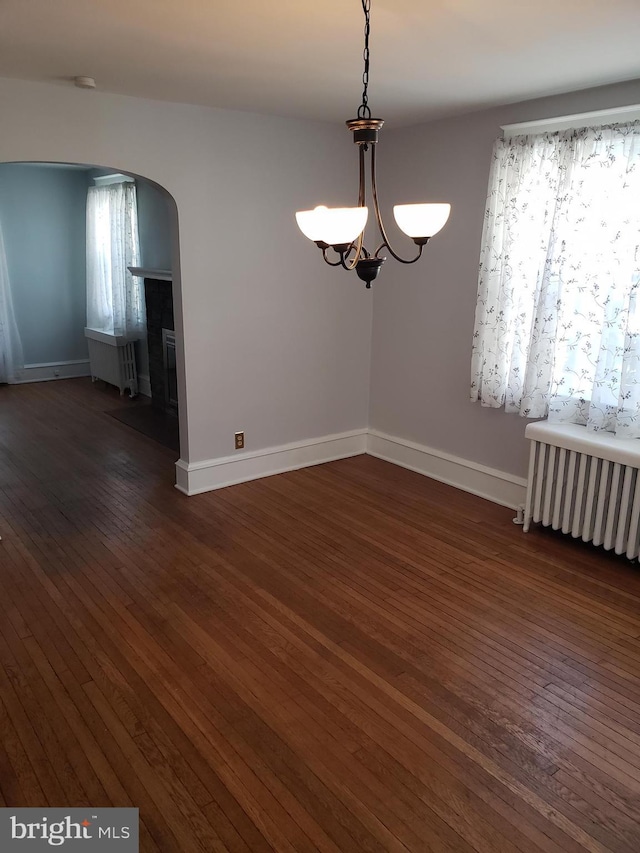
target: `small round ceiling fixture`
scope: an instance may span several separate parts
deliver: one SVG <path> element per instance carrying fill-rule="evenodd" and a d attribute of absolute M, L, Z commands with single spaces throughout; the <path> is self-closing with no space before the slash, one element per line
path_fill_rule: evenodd
<path fill-rule="evenodd" d="M 89 76 L 75 76 L 73 79 L 74 85 L 79 88 L 88 89 L 96 89 L 96 82 L 94 78 Z"/>

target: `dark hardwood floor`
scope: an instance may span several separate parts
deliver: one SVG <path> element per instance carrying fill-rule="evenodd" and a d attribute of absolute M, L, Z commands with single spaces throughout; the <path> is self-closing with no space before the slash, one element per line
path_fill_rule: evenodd
<path fill-rule="evenodd" d="M 114 401 L 82 379 L 0 389 L 0 806 L 134 805 L 140 808 L 142 851 L 455 851 L 459 853 L 614 851 L 639 852 L 640 840 L 640 575 L 636 566 L 540 530 L 525 535 L 511 523 L 512 512 L 367 456 L 355 458 L 187 498 L 172 488 L 174 454 L 103 413 Z"/>

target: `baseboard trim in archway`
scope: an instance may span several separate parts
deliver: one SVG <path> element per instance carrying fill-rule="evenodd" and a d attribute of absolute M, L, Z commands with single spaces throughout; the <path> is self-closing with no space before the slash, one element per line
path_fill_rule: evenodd
<path fill-rule="evenodd" d="M 246 453 L 188 464 L 181 459 L 176 463 L 176 488 L 185 494 L 191 496 L 248 481 L 365 453 L 367 438 L 367 429 L 362 429 L 265 449 L 254 453 Z"/>

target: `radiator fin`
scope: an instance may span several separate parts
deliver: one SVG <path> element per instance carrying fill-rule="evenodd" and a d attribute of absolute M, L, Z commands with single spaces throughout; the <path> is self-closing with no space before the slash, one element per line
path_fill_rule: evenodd
<path fill-rule="evenodd" d="M 637 558 L 640 550 L 640 482 L 638 467 L 600 458 L 594 455 L 533 440 L 531 446 L 525 518 L 525 530 L 531 520 L 602 547 L 633 559 Z"/>

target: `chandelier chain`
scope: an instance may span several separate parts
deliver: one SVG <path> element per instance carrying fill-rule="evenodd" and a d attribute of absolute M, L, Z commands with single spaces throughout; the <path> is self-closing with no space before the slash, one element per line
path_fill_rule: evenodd
<path fill-rule="evenodd" d="M 368 105 L 368 91 L 369 77 L 370 55 L 369 45 L 370 25 L 370 14 L 371 0 L 361 0 L 365 19 L 364 33 L 365 41 L 363 54 L 364 64 L 364 68 L 362 80 L 363 86 L 362 102 L 357 113 L 358 118 L 371 118 L 371 111 Z"/>

